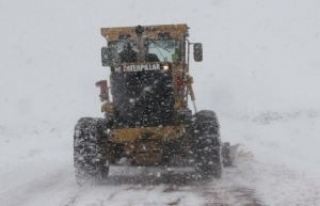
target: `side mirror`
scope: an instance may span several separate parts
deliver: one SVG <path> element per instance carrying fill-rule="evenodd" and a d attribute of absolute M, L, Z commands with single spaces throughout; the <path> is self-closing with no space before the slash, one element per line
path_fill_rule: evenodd
<path fill-rule="evenodd" d="M 109 47 L 102 47 L 101 50 L 101 56 L 102 62 L 102 66 L 111 66 L 115 60 L 115 54 L 114 49 L 113 49 Z"/>
<path fill-rule="evenodd" d="M 194 43 L 193 46 L 194 46 L 193 49 L 194 60 L 197 62 L 201 62 L 203 59 L 203 55 L 202 44 L 200 43 Z"/>

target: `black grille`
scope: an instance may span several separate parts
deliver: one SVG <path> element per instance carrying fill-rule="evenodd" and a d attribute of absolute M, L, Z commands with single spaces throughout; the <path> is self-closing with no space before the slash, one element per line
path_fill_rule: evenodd
<path fill-rule="evenodd" d="M 111 78 L 112 84 L 112 90 L 114 106 L 114 127 L 131 127 L 142 126 L 146 127 L 172 124 L 174 112 L 174 97 L 172 76 L 168 73 L 163 73 L 160 71 L 142 71 L 140 72 L 130 72 L 126 73 L 122 72 L 112 72 Z"/>

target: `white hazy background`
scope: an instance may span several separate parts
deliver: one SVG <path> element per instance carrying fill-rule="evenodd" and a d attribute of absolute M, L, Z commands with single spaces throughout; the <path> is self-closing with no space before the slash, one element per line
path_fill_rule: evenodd
<path fill-rule="evenodd" d="M 96 80 L 107 78 L 107 68 L 102 67 L 100 61 L 100 49 L 106 42 L 100 34 L 100 27 L 110 27 L 114 26 L 186 23 L 190 26 L 190 40 L 196 42 L 202 42 L 204 46 L 204 62 L 191 64 L 191 72 L 194 77 L 198 107 L 214 109 L 218 112 L 228 112 L 239 111 L 249 113 L 262 110 L 295 110 L 319 108 L 320 102 L 320 94 L 318 90 L 320 74 L 320 11 L 320 3 L 316 1 L 260 1 L 254 0 L 232 1 L 223 1 L 215 0 L 198 2 L 187 1 L 115 1 L 12 1 L 1 0 L 0 5 L 1 30 L 0 35 L 0 58 L 1 124 L 17 124 L 16 121 L 21 121 L 25 124 L 40 119 L 68 122 L 81 115 L 99 115 L 98 90 L 93 87 Z"/>

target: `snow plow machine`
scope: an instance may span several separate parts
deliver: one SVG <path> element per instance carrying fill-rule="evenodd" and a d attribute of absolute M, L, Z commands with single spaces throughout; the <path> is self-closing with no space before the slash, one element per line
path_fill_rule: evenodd
<path fill-rule="evenodd" d="M 107 46 L 101 48 L 102 65 L 110 68 L 110 86 L 106 80 L 97 81 L 96 86 L 100 88 L 101 109 L 104 114 L 104 118 L 96 118 L 86 117 L 79 119 L 75 127 L 74 136 L 74 164 L 76 172 L 76 179 L 81 182 L 85 179 L 99 180 L 108 177 L 109 167 L 124 158 L 133 166 L 157 166 L 184 165 L 194 168 L 195 173 L 205 177 L 221 178 L 223 167 L 232 164 L 230 156 L 230 143 L 222 143 L 220 139 L 219 123 L 215 112 L 210 110 L 197 111 L 195 104 L 195 97 L 192 86 L 193 80 L 189 73 L 189 54 L 192 46 L 195 63 L 203 60 L 202 43 L 190 43 L 188 39 L 188 26 L 184 24 L 171 25 L 139 26 L 129 27 L 101 28 L 101 35 L 107 40 Z M 193 103 L 193 111 L 188 106 L 188 100 Z"/>

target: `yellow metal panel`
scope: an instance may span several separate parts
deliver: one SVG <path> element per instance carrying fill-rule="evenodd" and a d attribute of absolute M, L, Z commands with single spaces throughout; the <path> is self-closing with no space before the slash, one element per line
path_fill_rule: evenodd
<path fill-rule="evenodd" d="M 110 141 L 117 142 L 130 142 L 138 140 L 142 140 L 147 139 L 145 140 L 158 139 L 163 141 L 167 141 L 181 138 L 185 133 L 185 128 L 182 126 L 166 126 L 164 127 L 157 127 L 135 128 L 129 128 L 113 129 L 111 132 L 111 136 Z"/>
<path fill-rule="evenodd" d="M 187 82 L 186 83 L 187 78 L 186 74 L 188 73 L 189 69 L 188 65 L 179 64 L 175 64 L 174 66 L 173 64 L 173 70 L 172 74 L 174 81 L 174 88 L 175 104 L 174 108 L 177 110 L 185 109 L 187 106 L 187 91 L 188 87 Z M 177 81 L 179 80 L 180 82 Z"/>

